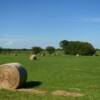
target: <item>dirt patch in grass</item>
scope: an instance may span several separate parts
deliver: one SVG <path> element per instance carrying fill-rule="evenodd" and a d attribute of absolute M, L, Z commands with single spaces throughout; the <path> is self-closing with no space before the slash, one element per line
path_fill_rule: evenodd
<path fill-rule="evenodd" d="M 66 96 L 75 97 L 79 97 L 84 96 L 84 94 L 76 92 L 69 92 L 64 90 L 60 90 L 50 91 L 45 90 L 33 89 L 18 89 L 17 91 L 31 93 L 37 95 L 48 95 L 57 96 L 61 96 L 68 97 Z"/>
<path fill-rule="evenodd" d="M 57 91 L 53 91 L 51 94 L 55 96 L 65 96 L 78 97 L 84 96 L 85 95 L 80 93 L 74 92 L 70 92 L 63 90 L 55 90 Z"/>
<path fill-rule="evenodd" d="M 44 95 L 48 94 L 48 91 L 44 90 L 32 89 L 18 89 L 17 91 L 25 92 L 34 94 L 39 95 Z"/>

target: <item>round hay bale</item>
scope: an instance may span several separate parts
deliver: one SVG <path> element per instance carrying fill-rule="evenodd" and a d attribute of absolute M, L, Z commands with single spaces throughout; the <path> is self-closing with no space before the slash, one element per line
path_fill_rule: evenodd
<path fill-rule="evenodd" d="M 30 60 L 36 60 L 37 58 L 37 56 L 33 54 L 33 55 L 30 56 Z"/>
<path fill-rule="evenodd" d="M 76 57 L 79 57 L 81 55 L 77 54 L 76 53 Z"/>
<path fill-rule="evenodd" d="M 17 56 L 16 52 L 15 54 L 14 52 L 13 56 Z"/>
<path fill-rule="evenodd" d="M 10 63 L 6 64 L 0 65 L 0 88 L 9 89 L 14 89 L 18 88 L 24 84 L 26 82 L 27 78 L 27 72 L 23 67 L 21 64 L 17 63 Z"/>

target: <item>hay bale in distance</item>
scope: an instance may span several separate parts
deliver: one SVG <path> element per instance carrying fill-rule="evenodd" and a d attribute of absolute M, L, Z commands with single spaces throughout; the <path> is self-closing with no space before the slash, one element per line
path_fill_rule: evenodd
<path fill-rule="evenodd" d="M 0 65 L 0 88 L 9 89 L 15 89 L 21 86 L 26 82 L 27 78 L 27 72 L 21 64 L 17 63 L 7 63 L 9 64 L 4 64 Z"/>
<path fill-rule="evenodd" d="M 81 55 L 77 54 L 76 53 L 76 57 L 79 57 Z"/>
<path fill-rule="evenodd" d="M 37 56 L 33 54 L 32 54 L 29 59 L 32 60 L 36 60 L 37 58 Z"/>
<path fill-rule="evenodd" d="M 17 56 L 17 54 L 15 53 L 13 53 L 13 56 Z"/>

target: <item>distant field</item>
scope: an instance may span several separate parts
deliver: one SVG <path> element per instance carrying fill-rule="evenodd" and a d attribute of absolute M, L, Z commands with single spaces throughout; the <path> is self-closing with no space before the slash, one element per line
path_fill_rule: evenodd
<path fill-rule="evenodd" d="M 4 55 L 0 55 L 0 64 L 12 62 L 18 62 L 24 65 L 28 72 L 28 79 L 26 85 L 23 87 L 21 88 L 29 89 L 27 88 L 32 88 L 38 90 L 44 91 L 48 91 L 49 92 L 45 95 L 31 93 L 25 92 L 12 91 L 4 90 L 0 90 L 0 100 L 100 100 L 100 57 L 98 56 L 90 56 L 92 57 L 86 56 L 81 57 L 83 56 L 78 57 L 72 56 L 65 56 L 61 55 L 57 56 L 50 56 L 38 57 L 38 60 L 34 61 L 30 61 L 29 58 L 30 57 L 26 54 L 20 54 L 22 55 L 14 56 Z M 51 91 L 62 90 L 70 92 L 79 93 L 80 93 L 84 94 L 85 95 L 80 97 L 66 96 L 61 96 L 51 95 Z"/>

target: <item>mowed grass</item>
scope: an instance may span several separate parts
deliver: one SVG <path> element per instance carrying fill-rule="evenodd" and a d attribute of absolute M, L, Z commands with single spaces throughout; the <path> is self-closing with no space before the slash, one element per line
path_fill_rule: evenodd
<path fill-rule="evenodd" d="M 24 65 L 28 72 L 28 78 L 27 82 L 31 84 L 27 84 L 27 87 L 35 89 L 45 90 L 51 92 L 49 91 L 61 90 L 65 90 L 69 92 L 76 92 L 84 94 L 84 96 L 80 97 L 67 96 L 67 97 L 60 96 L 44 95 L 37 95 L 30 93 L 18 92 L 14 92 L 6 90 L 0 90 L 0 100 L 100 100 L 100 57 L 90 56 L 82 56 L 78 57 L 72 56 L 62 56 L 64 55 L 50 56 L 38 57 L 38 60 L 32 61 L 29 60 L 29 55 L 25 54 L 18 55 L 18 56 L 0 55 L 0 64 L 12 62 L 18 62 Z"/>

